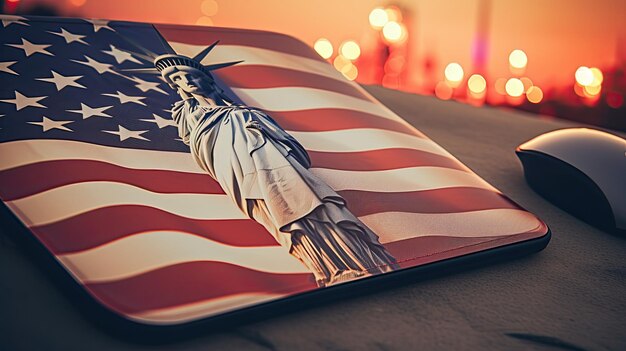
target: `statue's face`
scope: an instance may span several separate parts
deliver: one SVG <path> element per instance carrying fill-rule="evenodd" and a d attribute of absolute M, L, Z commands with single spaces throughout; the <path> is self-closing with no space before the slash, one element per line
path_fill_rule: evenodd
<path fill-rule="evenodd" d="M 169 79 L 178 87 L 183 91 L 190 94 L 206 94 L 211 90 L 208 78 L 205 74 L 196 70 L 180 70 L 173 73 L 169 74 Z"/>

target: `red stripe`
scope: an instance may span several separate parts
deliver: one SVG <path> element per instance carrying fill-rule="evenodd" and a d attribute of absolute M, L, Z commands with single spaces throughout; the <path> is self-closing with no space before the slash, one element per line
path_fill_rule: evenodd
<path fill-rule="evenodd" d="M 159 269 L 133 277 L 114 282 L 86 284 L 86 288 L 90 290 L 98 299 L 111 308 L 123 314 L 132 314 L 154 309 L 170 307 L 242 293 L 295 293 L 316 288 L 311 274 L 276 274 L 261 272 L 221 262 L 207 262 L 203 261 L 178 264 Z"/>
<path fill-rule="evenodd" d="M 34 194 L 57 187 L 74 183 L 94 181 L 110 181 L 130 184 L 150 191 L 162 193 L 188 193 L 211 194 L 224 194 L 220 185 L 207 174 L 187 173 L 163 170 L 147 170 L 131 169 L 99 161 L 83 160 L 57 160 L 36 163 L 15 168 L 0 172 L 0 182 L 3 186 L 0 190 L 0 194 L 5 202 Z"/>
<path fill-rule="evenodd" d="M 354 171 L 373 171 L 399 169 L 404 168 L 425 166 L 449 168 L 464 171 L 470 171 L 463 164 L 451 158 L 419 150 L 399 148 L 394 148 L 390 149 L 383 149 L 359 152 L 329 152 L 307 151 L 312 161 L 312 167 Z"/>
<path fill-rule="evenodd" d="M 389 192 L 391 193 L 348 190 L 338 192 L 347 202 L 348 207 L 352 213 L 359 217 L 371 214 L 385 212 L 431 213 L 454 213 L 494 209 L 519 209 L 518 206 L 501 194 L 485 189 L 456 187 L 439 189 L 408 192 Z"/>
<path fill-rule="evenodd" d="M 142 206 L 125 205 L 108 207 L 91 211 L 51 224 L 31 228 L 32 232 L 55 254 L 61 254 L 89 249 L 136 233 L 151 231 L 180 231 L 190 233 L 228 245 L 244 247 L 263 246 L 277 246 L 275 239 L 259 224 L 252 220 L 196 220 L 178 216 L 158 209 Z"/>
<path fill-rule="evenodd" d="M 229 87 L 259 89 L 264 88 L 287 87 L 301 87 L 314 88 L 343 94 L 369 101 L 371 100 L 354 86 L 348 82 L 330 78 L 317 74 L 277 67 L 261 65 L 248 65 L 244 66 L 234 66 L 216 71 L 216 75 L 226 83 Z"/>
<path fill-rule="evenodd" d="M 496 237 L 470 238 L 463 238 L 442 236 L 420 237 L 402 240 L 391 243 L 385 244 L 385 248 L 398 260 L 399 264 L 402 268 L 407 268 L 414 267 L 451 258 L 459 257 L 465 255 L 486 250 L 542 237 L 547 233 L 547 227 L 541 226 L 535 230 L 522 233 Z"/>
<path fill-rule="evenodd" d="M 360 128 L 369 128 L 386 130 L 398 132 L 418 137 L 425 137 L 420 133 L 403 123 L 367 113 L 345 109 L 329 108 L 316 109 L 289 111 L 265 111 L 284 129 L 290 131 L 302 131 L 309 132 L 342 130 Z"/>
<path fill-rule="evenodd" d="M 434 236 L 426 236 L 422 233 L 416 233 L 419 237 L 401 240 L 384 244 L 385 247 L 396 259 L 400 263 L 404 261 L 421 257 L 426 257 L 436 255 L 444 252 L 482 243 L 502 238 L 507 236 L 489 237 L 470 237 L 472 238 L 462 237 Z"/>
<path fill-rule="evenodd" d="M 159 24 L 155 26 L 160 33 L 169 41 L 177 42 L 195 45 L 207 46 L 218 40 L 220 41 L 218 45 L 237 45 L 254 47 L 271 50 L 304 57 L 324 62 L 322 58 L 309 46 L 305 43 L 297 39 L 284 34 L 261 31 L 226 28 L 211 28 L 195 26 L 190 26 Z M 238 60 L 238 57 L 233 57 L 232 61 Z"/>

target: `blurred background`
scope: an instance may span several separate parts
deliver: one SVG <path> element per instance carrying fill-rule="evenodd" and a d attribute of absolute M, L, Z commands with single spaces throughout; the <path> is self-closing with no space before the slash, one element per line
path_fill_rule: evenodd
<path fill-rule="evenodd" d="M 410 0 L 381 1 L 377 0 L 256 1 L 238 0 L 106 0 L 0 0 L 2 13 L 13 14 L 97 18 L 146 22 L 185 24 L 267 30 L 288 34 L 306 42 L 348 79 L 364 84 L 372 84 L 477 106 L 488 105 L 504 108 L 514 108 L 536 113 L 538 118 L 557 117 L 619 130 L 626 131 L 626 1 L 620 0 L 523 0 L 444 0 L 440 1 Z"/>

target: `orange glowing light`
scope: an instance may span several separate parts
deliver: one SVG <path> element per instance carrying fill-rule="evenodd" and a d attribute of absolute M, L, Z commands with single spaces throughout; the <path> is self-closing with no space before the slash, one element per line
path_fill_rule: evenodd
<path fill-rule="evenodd" d="M 606 97 L 606 101 L 608 105 L 612 108 L 616 109 L 620 108 L 623 105 L 624 99 L 622 95 L 616 92 L 609 92 Z"/>
<path fill-rule="evenodd" d="M 338 71 L 342 71 L 343 70 L 345 66 L 352 64 L 350 60 L 347 59 L 341 55 L 338 55 L 333 61 L 333 65 Z"/>
<path fill-rule="evenodd" d="M 319 38 L 314 44 L 314 48 L 315 50 L 322 58 L 327 59 L 331 57 L 334 51 L 332 43 L 327 39 L 325 38 Z"/>
<path fill-rule="evenodd" d="M 469 77 L 467 84 L 470 91 L 471 92 L 475 94 L 480 94 L 484 92 L 485 92 L 487 86 L 486 81 L 484 77 L 478 74 L 475 74 Z"/>
<path fill-rule="evenodd" d="M 353 64 L 351 63 L 346 64 L 341 70 L 341 72 L 347 79 L 352 81 L 356 79 L 358 75 L 358 71 L 357 67 Z"/>
<path fill-rule="evenodd" d="M 369 15 L 369 22 L 371 26 L 375 29 L 379 29 L 383 28 L 385 24 L 389 21 L 388 15 L 386 11 L 382 8 L 378 7 L 372 10 Z"/>
<path fill-rule="evenodd" d="M 435 88 L 435 94 L 439 99 L 444 100 L 448 100 L 452 97 L 453 93 L 453 89 L 449 84 L 444 81 L 439 81 L 441 82 L 438 82 Z"/>
<path fill-rule="evenodd" d="M 464 75 L 464 71 L 460 64 L 454 62 L 447 65 L 445 69 L 444 74 L 446 79 L 450 84 L 453 88 L 458 86 L 462 80 Z"/>
<path fill-rule="evenodd" d="M 521 69 L 526 67 L 528 60 L 526 53 L 522 50 L 516 49 L 511 52 L 509 56 L 509 62 L 510 66 L 517 69 Z"/>
<path fill-rule="evenodd" d="M 543 97 L 543 92 L 539 87 L 535 86 L 531 86 L 526 92 L 526 96 L 529 102 L 536 104 L 542 101 Z"/>
<path fill-rule="evenodd" d="M 516 78 L 511 78 L 506 82 L 505 89 L 506 91 L 509 96 L 514 97 L 520 97 L 524 92 L 524 85 L 520 79 Z"/>
<path fill-rule="evenodd" d="M 601 85 L 594 86 L 590 85 L 586 85 L 588 86 L 584 86 L 583 90 L 585 95 L 588 97 L 594 97 L 601 93 Z"/>
<path fill-rule="evenodd" d="M 213 21 L 210 17 L 206 16 L 203 16 L 197 19 L 196 23 L 198 25 L 212 26 L 214 25 Z"/>
<path fill-rule="evenodd" d="M 340 47 L 339 52 L 346 58 L 350 60 L 355 60 L 360 56 L 361 52 L 360 46 L 354 41 L 353 40 L 349 40 L 342 43 Z"/>
<path fill-rule="evenodd" d="M 390 21 L 385 24 L 382 31 L 384 37 L 388 42 L 393 43 L 397 43 L 401 42 L 406 39 L 407 33 L 406 28 L 404 25 L 394 21 Z"/>
<path fill-rule="evenodd" d="M 591 84 L 593 82 L 594 78 L 593 71 L 592 73 L 591 69 L 585 66 L 581 66 L 576 70 L 575 75 L 576 82 L 582 86 L 586 86 Z"/>
<path fill-rule="evenodd" d="M 576 94 L 577 95 L 581 97 L 586 97 L 583 86 L 579 85 L 581 84 L 576 83 L 575 85 L 574 83 L 574 90 Z"/>
<path fill-rule="evenodd" d="M 218 10 L 218 3 L 214 0 L 204 0 L 201 4 L 201 12 L 206 16 L 213 16 L 217 14 Z"/>
<path fill-rule="evenodd" d="M 506 94 L 506 90 L 505 88 L 507 80 L 506 78 L 498 78 L 495 83 L 494 86 L 496 92 L 501 95 L 505 95 Z"/>
<path fill-rule="evenodd" d="M 70 3 L 74 6 L 79 7 L 83 6 L 86 2 L 86 0 L 70 0 Z"/>
<path fill-rule="evenodd" d="M 403 18 L 401 10 L 396 6 L 390 6 L 385 9 L 387 16 L 387 17 L 389 21 L 400 22 L 402 22 Z"/>
<path fill-rule="evenodd" d="M 595 67 L 590 68 L 590 69 L 593 75 L 593 81 L 588 85 L 593 86 L 599 86 L 602 84 L 603 80 L 603 74 L 600 69 L 599 69 Z"/>
<path fill-rule="evenodd" d="M 527 77 L 523 77 L 519 78 L 522 83 L 523 83 L 524 87 L 524 91 L 527 92 L 533 85 L 533 83 L 531 79 Z"/>

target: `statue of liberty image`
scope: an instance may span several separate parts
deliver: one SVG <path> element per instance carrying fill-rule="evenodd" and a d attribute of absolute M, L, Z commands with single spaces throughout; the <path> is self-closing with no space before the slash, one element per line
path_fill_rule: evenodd
<path fill-rule="evenodd" d="M 192 58 L 177 54 L 162 37 L 161 39 L 170 53 L 157 56 L 140 47 L 153 60 L 154 66 L 164 79 L 181 96 L 172 109 L 172 118 L 177 124 L 180 137 L 190 147 L 192 155 L 200 167 L 219 183 L 230 199 L 250 218 L 263 225 L 275 239 L 314 274 L 318 286 L 327 286 L 361 277 L 392 271 L 398 267 L 395 259 L 380 243 L 377 236 L 349 210 L 344 199 L 323 181 L 309 171 L 310 159 L 302 145 L 284 130 L 269 116 L 260 109 L 233 103 L 216 84 L 210 71 L 238 63 L 230 62 L 203 66 L 200 62 L 218 42 L 213 44 Z"/>

